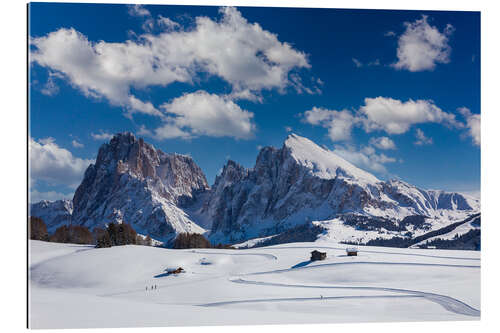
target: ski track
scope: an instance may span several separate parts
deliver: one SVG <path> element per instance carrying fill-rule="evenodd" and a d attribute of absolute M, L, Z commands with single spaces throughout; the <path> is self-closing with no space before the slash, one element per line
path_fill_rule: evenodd
<path fill-rule="evenodd" d="M 204 254 L 222 255 L 239 256 L 259 256 L 264 257 L 268 259 L 277 260 L 277 256 L 271 254 L 263 253 L 228 253 L 212 252 L 208 252 L 192 250 L 191 253 Z"/>
<path fill-rule="evenodd" d="M 248 300 L 228 301 L 203 304 L 197 306 L 202 306 L 209 307 L 229 305 L 249 303 L 263 303 L 272 302 L 295 301 L 334 300 L 351 299 L 372 299 L 395 298 L 425 298 L 421 295 L 374 295 L 368 296 L 359 295 L 355 296 L 336 296 L 314 297 L 292 298 L 281 298 L 259 299 Z"/>
<path fill-rule="evenodd" d="M 366 264 L 371 265 L 369 264 L 378 265 L 396 265 L 419 266 L 423 266 L 446 267 L 469 268 L 480 268 L 480 266 L 474 265 L 464 265 L 442 264 L 416 263 L 408 263 L 386 262 L 339 262 L 337 263 L 332 263 L 322 264 L 311 266 L 305 266 L 285 269 L 281 269 L 269 271 L 258 272 L 243 274 L 241 275 L 261 275 L 275 273 L 283 273 L 298 270 L 311 269 L 315 269 L 327 266 L 348 265 L 353 265 L 357 264 L 361 265 Z"/>
<path fill-rule="evenodd" d="M 458 314 L 477 317 L 480 317 L 480 311 L 457 299 L 448 296 L 432 293 L 404 289 L 380 287 L 358 286 L 323 286 L 303 285 L 287 284 L 267 282 L 244 280 L 240 278 L 239 279 L 229 280 L 234 283 L 280 287 L 301 288 L 326 289 L 359 290 L 381 291 L 408 294 L 407 296 L 416 296 L 424 298 L 440 305 L 448 311 Z M 250 302 L 254 302 L 254 300 L 243 300 L 239 301 L 234 301 L 204 304 L 204 306 L 212 306 Z M 350 296 L 333 297 L 330 299 L 355 298 Z M 274 301 L 283 301 L 292 300 L 294 299 L 270 299 Z M 306 298 L 303 300 L 315 299 L 319 299 L 317 298 Z M 260 300 L 261 302 L 265 302 L 265 300 Z"/>
<path fill-rule="evenodd" d="M 417 254 L 408 253 L 392 252 L 388 252 L 368 250 L 358 250 L 358 252 L 363 253 L 389 254 L 399 255 L 412 256 L 426 257 L 435 258 L 447 259 L 466 260 L 471 260 L 480 261 L 480 258 L 466 258 L 462 257 L 442 256 L 433 255 Z M 345 247 L 336 247 L 320 246 L 302 247 L 298 246 L 296 247 L 267 247 L 266 250 L 294 249 L 329 249 L 340 250 L 345 251 Z M 255 247 L 257 248 L 250 248 L 256 250 L 265 249 L 261 248 Z M 346 247 L 351 246 L 351 245 L 346 244 Z"/>

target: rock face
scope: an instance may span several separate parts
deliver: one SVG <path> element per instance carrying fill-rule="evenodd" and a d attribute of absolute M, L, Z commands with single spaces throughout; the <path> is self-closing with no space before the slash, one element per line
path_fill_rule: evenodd
<path fill-rule="evenodd" d="M 214 241 L 238 242 L 257 237 L 263 237 L 278 233 L 309 221 L 328 220 L 343 214 L 352 213 L 370 216 L 384 217 L 398 223 L 406 216 L 419 215 L 431 217 L 461 218 L 479 209 L 479 200 L 456 193 L 448 193 L 441 191 L 425 191 L 398 180 L 384 182 L 351 164 L 335 154 L 318 146 L 308 139 L 292 134 L 287 139 L 281 149 L 266 147 L 260 151 L 254 168 L 248 170 L 232 161 L 228 162 L 221 175 L 217 177 L 214 185 L 201 212 L 208 215 L 213 222 L 210 238 Z"/>
<path fill-rule="evenodd" d="M 119 222 L 124 221 L 131 224 L 138 233 L 147 234 L 156 239 L 167 241 L 180 232 L 204 232 L 204 229 L 197 225 L 181 207 L 195 200 L 198 193 L 206 191 L 209 187 L 203 173 L 190 157 L 177 154 L 167 154 L 129 133 L 122 133 L 114 136 L 109 143 L 103 144 L 99 150 L 95 165 L 90 165 L 86 171 L 82 182 L 76 191 L 73 200 L 73 223 L 86 226 L 92 229 L 110 222 Z"/>
<path fill-rule="evenodd" d="M 71 200 L 59 200 L 52 202 L 44 200 L 30 205 L 30 210 L 29 215 L 41 218 L 45 223 L 47 227 L 47 232 L 52 233 L 59 227 L 66 224 L 70 224 L 70 219 L 73 209 L 73 205 Z"/>

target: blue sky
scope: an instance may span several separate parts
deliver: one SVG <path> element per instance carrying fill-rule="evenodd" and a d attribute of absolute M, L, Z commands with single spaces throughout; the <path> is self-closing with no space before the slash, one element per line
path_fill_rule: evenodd
<path fill-rule="evenodd" d="M 238 7 L 234 8 L 148 5 L 144 6 L 31 3 L 30 8 L 30 136 L 32 201 L 71 197 L 87 166 L 95 159 L 99 147 L 115 132 L 131 131 L 164 151 L 189 154 L 204 171 L 210 184 L 229 157 L 249 168 L 254 164 L 259 147 L 270 145 L 280 147 L 289 132 L 306 136 L 383 179 L 398 177 L 419 187 L 478 193 L 480 182 L 480 14 L 473 12 L 351 10 Z"/>

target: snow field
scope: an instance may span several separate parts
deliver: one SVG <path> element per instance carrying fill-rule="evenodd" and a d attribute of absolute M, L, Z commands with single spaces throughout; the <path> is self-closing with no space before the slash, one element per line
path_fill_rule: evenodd
<path fill-rule="evenodd" d="M 360 247 L 359 257 L 346 257 L 345 246 L 330 242 L 284 244 L 262 248 L 243 250 L 204 249 L 176 250 L 139 246 L 123 246 L 97 250 L 88 246 L 30 241 L 31 254 L 30 277 L 30 323 L 33 328 L 58 328 L 211 325 L 232 324 L 309 323 L 423 320 L 469 320 L 480 319 L 480 260 L 478 252 Z M 327 260 L 310 263 L 309 256 L 313 249 L 327 252 Z M 187 272 L 169 276 L 165 271 L 182 266 Z M 146 286 L 156 285 L 158 289 L 145 291 Z"/>

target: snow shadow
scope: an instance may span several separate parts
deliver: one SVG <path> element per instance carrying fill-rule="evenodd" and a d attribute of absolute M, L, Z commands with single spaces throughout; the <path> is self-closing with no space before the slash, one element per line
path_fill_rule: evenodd
<path fill-rule="evenodd" d="M 310 260 L 306 260 L 308 261 L 304 261 L 297 264 L 291 267 L 291 269 L 299 268 L 304 267 L 308 265 L 313 262 Z"/>

